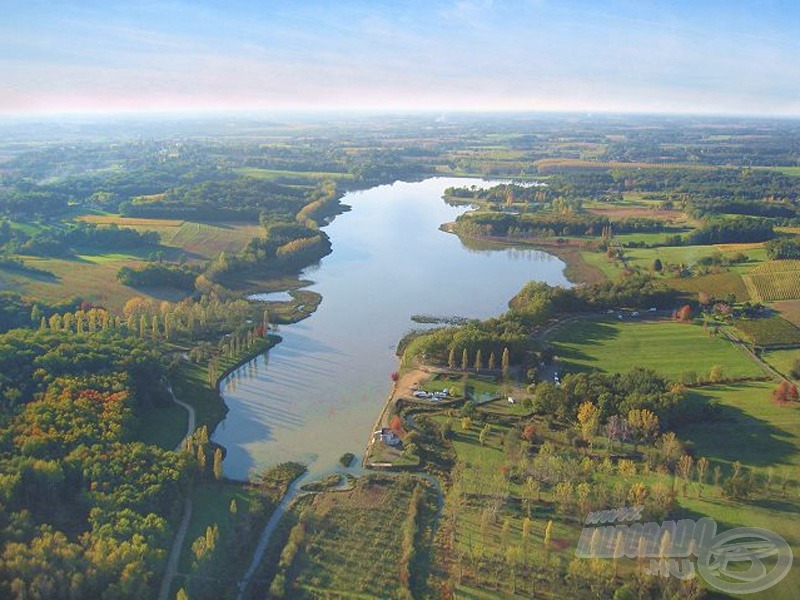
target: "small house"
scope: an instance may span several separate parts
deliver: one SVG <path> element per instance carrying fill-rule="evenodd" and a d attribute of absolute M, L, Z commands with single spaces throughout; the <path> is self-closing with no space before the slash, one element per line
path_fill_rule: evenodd
<path fill-rule="evenodd" d="M 394 446 L 398 445 L 401 441 L 397 434 L 393 429 L 389 428 L 383 428 L 380 430 L 373 433 L 375 441 L 381 441 L 390 446 Z"/>

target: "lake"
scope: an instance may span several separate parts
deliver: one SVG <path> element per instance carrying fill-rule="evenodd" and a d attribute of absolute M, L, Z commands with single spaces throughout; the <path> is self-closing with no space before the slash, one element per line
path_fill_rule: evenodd
<path fill-rule="evenodd" d="M 221 385 L 222 395 L 230 411 L 213 433 L 213 440 L 228 448 L 224 466 L 226 476 L 238 480 L 279 462 L 294 460 L 308 464 L 310 476 L 322 475 L 339 468 L 338 458 L 347 451 L 361 457 L 373 426 L 391 390 L 390 374 L 399 366 L 394 352 L 399 338 L 417 326 L 409 319 L 414 314 L 484 318 L 505 312 L 508 300 L 530 279 L 568 286 L 562 260 L 536 250 L 468 248 L 454 235 L 439 231 L 440 224 L 452 221 L 467 208 L 448 206 L 441 198 L 445 188 L 456 185 L 488 187 L 494 183 L 466 179 L 436 178 L 414 183 L 399 182 L 345 195 L 343 202 L 353 207 L 326 227 L 334 251 L 316 266 L 306 269 L 303 276 L 315 283 L 308 288 L 322 294 L 323 300 L 315 314 L 300 323 L 279 327 L 282 343 L 233 372 Z"/>

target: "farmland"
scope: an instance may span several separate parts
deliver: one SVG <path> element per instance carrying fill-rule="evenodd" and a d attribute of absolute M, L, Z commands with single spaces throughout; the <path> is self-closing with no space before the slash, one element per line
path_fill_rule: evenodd
<path fill-rule="evenodd" d="M 177 249 L 184 253 L 189 261 L 205 261 L 213 259 L 221 252 L 231 253 L 241 251 L 251 239 L 263 234 L 263 228 L 256 224 L 236 223 L 206 223 L 169 219 L 157 219 L 131 218 L 112 215 L 87 215 L 79 218 L 87 222 L 103 225 L 114 225 L 131 228 L 141 231 L 155 231 L 159 233 L 162 245 L 172 249 Z"/>
<path fill-rule="evenodd" d="M 278 578 L 288 598 L 314 598 L 327 595 L 367 598 L 386 598 L 407 597 L 400 592 L 413 590 L 414 595 L 426 593 L 432 536 L 432 528 L 436 507 L 434 490 L 423 480 L 410 476 L 390 477 L 372 475 L 360 478 L 352 491 L 335 491 L 318 494 L 300 513 L 288 516 L 299 522 L 292 531 L 302 532 L 296 547 L 296 555 L 280 564 Z M 271 591 L 277 591 L 274 578 Z M 392 585 L 381 585 L 391 579 Z"/>
<path fill-rule="evenodd" d="M 800 344 L 800 329 L 790 322 L 779 316 L 766 317 L 768 318 L 746 319 L 736 320 L 735 327 L 752 343 L 759 346 L 786 345 L 795 345 Z"/>
<path fill-rule="evenodd" d="M 624 372 L 635 366 L 649 367 L 674 379 L 680 379 L 682 375 L 690 373 L 705 377 L 715 365 L 724 365 L 725 376 L 730 378 L 763 377 L 765 373 L 751 362 L 746 354 L 722 338 L 712 336 L 698 325 L 669 322 L 619 322 L 615 319 L 581 319 L 556 330 L 550 339 L 559 361 L 567 371 L 599 370 L 605 372 Z"/>
<path fill-rule="evenodd" d="M 765 263 L 756 267 L 744 276 L 745 282 L 754 297 L 761 301 L 776 301 L 800 299 L 800 260 L 779 260 Z"/>

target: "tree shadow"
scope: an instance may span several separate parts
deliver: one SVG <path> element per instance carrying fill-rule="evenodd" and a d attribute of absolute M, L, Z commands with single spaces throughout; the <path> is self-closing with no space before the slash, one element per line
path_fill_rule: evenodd
<path fill-rule="evenodd" d="M 587 365 L 576 364 L 578 360 L 587 363 L 597 363 L 597 358 L 584 352 L 573 344 L 580 344 L 580 346 L 600 346 L 619 336 L 619 330 L 607 321 L 582 320 L 569 327 L 567 334 L 561 340 L 551 342 L 558 359 L 573 362 L 572 369 L 578 371 L 584 371 L 592 368 Z"/>
<path fill-rule="evenodd" d="M 676 427 L 676 433 L 690 445 L 698 454 L 714 460 L 729 462 L 740 461 L 743 465 L 757 467 L 792 464 L 783 458 L 795 454 L 797 449 L 792 434 L 750 414 L 738 407 L 722 404 L 719 408 L 719 418 L 712 421 L 695 422 Z M 707 403 L 711 398 L 696 392 L 697 400 L 704 398 Z"/>

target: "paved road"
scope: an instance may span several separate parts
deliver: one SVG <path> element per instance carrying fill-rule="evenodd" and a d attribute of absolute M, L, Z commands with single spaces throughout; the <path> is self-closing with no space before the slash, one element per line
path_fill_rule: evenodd
<path fill-rule="evenodd" d="M 184 503 L 183 516 L 178 530 L 172 544 L 169 555 L 167 565 L 161 584 L 158 597 L 159 600 L 169 600 L 170 587 L 177 570 L 180 554 L 187 531 L 192 511 L 192 504 L 191 497 L 187 496 Z M 183 450 L 186 440 L 189 439 L 194 432 L 196 427 L 196 414 L 194 408 L 179 399 L 178 400 L 170 386 L 169 391 L 172 398 L 175 403 L 187 410 L 189 418 L 188 419 L 186 435 L 176 447 L 174 452 L 179 452 Z"/>

